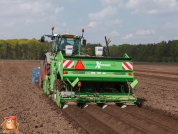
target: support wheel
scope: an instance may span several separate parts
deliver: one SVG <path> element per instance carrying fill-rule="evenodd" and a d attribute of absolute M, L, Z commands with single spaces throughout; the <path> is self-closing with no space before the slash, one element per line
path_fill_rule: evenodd
<path fill-rule="evenodd" d="M 139 107 L 142 107 L 142 102 L 137 100 L 136 104 L 138 108 Z"/>

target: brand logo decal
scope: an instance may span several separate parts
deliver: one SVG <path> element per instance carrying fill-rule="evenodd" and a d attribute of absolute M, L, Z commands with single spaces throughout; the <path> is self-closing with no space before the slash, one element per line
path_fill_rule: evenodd
<path fill-rule="evenodd" d="M 96 62 L 96 67 L 94 68 L 101 68 L 101 66 L 106 67 L 108 67 L 112 65 L 110 64 L 102 64 L 101 62 L 97 61 Z"/>

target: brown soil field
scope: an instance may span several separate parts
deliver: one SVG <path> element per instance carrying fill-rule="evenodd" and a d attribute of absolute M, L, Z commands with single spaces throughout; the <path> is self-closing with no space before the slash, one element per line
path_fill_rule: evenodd
<path fill-rule="evenodd" d="M 131 134 L 148 133 L 172 133 L 176 134 L 178 130 L 178 64 L 138 63 L 134 63 L 135 77 L 139 82 L 134 90 L 134 94 L 138 97 L 139 100 L 143 102 L 143 107 L 139 108 L 134 106 L 129 106 L 123 109 L 118 106 L 109 106 L 104 109 L 96 105 L 89 105 L 86 109 L 81 109 L 76 106 L 70 106 L 63 110 L 58 108 L 56 104 L 49 98 L 43 94 L 43 90 L 31 82 L 31 78 L 32 68 L 35 68 L 39 66 L 39 61 L 0 61 L 0 124 L 4 122 L 4 117 L 12 116 L 16 116 L 19 124 L 19 133 L 24 134 L 80 134 L 84 133 L 99 134 L 111 134 L 118 133 L 123 134 L 127 133 Z M 0 127 L 0 133 L 4 130 Z"/>
<path fill-rule="evenodd" d="M 134 66 L 135 74 L 135 78 L 138 79 L 139 83 L 135 89 L 134 90 L 135 95 L 139 98 L 141 98 L 146 101 L 144 101 L 144 106 L 151 109 L 156 109 L 159 111 L 163 111 L 167 114 L 176 118 L 178 115 L 178 62 L 177 64 L 159 63 L 135 63 Z"/>

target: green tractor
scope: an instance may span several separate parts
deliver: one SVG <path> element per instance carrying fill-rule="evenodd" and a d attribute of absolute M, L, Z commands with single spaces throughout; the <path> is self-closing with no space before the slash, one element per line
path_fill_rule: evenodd
<path fill-rule="evenodd" d="M 52 51 L 45 54 L 44 59 L 41 63 L 40 71 L 39 84 L 40 87 L 43 88 L 45 94 L 53 100 L 59 107 L 64 109 L 70 105 L 77 105 L 84 108 L 90 104 L 96 104 L 100 105 L 104 108 L 109 105 L 114 105 L 118 104 L 127 105 L 133 105 L 140 106 L 135 96 L 131 90 L 137 85 L 138 81 L 134 79 L 133 64 L 132 58 L 131 58 L 126 54 L 122 57 L 116 58 L 112 58 L 109 54 L 108 44 L 110 43 L 110 39 L 105 38 L 107 49 L 107 56 L 103 56 L 104 47 L 99 46 L 95 47 L 95 56 L 91 56 L 81 51 L 81 46 L 85 47 L 86 43 L 86 39 L 83 38 L 84 29 L 82 29 L 82 36 L 71 34 L 53 34 L 54 27 L 52 27 L 52 35 L 44 35 L 41 38 L 41 42 L 45 42 L 45 36 L 51 38 L 53 42 L 52 45 Z"/>

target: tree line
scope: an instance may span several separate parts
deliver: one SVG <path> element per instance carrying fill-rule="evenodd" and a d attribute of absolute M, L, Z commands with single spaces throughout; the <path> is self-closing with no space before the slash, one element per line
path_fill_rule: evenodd
<path fill-rule="evenodd" d="M 170 39 L 168 42 L 164 41 L 158 43 L 150 44 L 123 44 L 119 45 L 113 44 L 114 45 L 109 45 L 109 50 L 111 58 L 112 57 L 123 57 L 124 53 L 126 53 L 131 57 L 132 57 L 134 61 L 147 62 L 178 62 L 178 40 L 174 40 L 170 41 Z M 38 40 L 34 39 L 9 39 L 7 40 L 0 40 L 0 59 L 4 59 L 25 60 L 23 59 L 32 60 L 42 60 L 44 55 L 46 51 L 51 51 L 52 47 L 51 42 L 45 42 L 43 43 Z M 100 44 L 95 44 L 87 43 L 87 45 L 86 46 L 82 46 L 82 51 L 87 54 L 93 56 L 95 55 L 95 47 L 98 46 L 103 46 Z M 106 48 L 107 47 L 103 47 L 105 48 L 104 55 L 108 55 Z"/>
<path fill-rule="evenodd" d="M 147 44 L 133 44 L 135 45 L 127 44 L 118 45 L 114 44 L 109 46 L 109 50 L 111 58 L 112 57 L 123 57 L 124 53 L 127 53 L 134 61 L 147 62 L 178 62 L 178 40 L 174 40 L 170 41 L 171 40 L 167 41 L 169 42 L 163 41 L 159 43 Z M 95 46 L 101 46 L 101 44 L 92 44 L 88 43 L 83 49 L 87 54 L 91 55 L 95 55 Z M 105 49 L 104 54 L 106 55 L 108 54 L 105 46 Z"/>
<path fill-rule="evenodd" d="M 0 40 L 0 59 L 4 59 L 21 60 L 26 60 L 24 59 L 31 60 L 39 60 L 43 59 L 44 55 L 44 53 L 51 50 L 51 46 L 50 43 L 47 42 L 43 43 L 38 40 L 34 39 L 9 39 L 7 40 Z"/>

